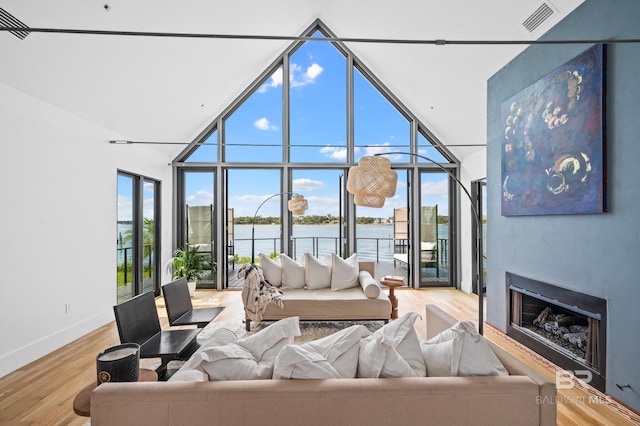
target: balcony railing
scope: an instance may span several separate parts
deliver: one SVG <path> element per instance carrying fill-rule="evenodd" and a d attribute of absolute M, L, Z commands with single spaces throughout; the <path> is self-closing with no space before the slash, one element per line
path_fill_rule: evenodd
<path fill-rule="evenodd" d="M 118 285 L 127 284 L 131 283 L 133 267 L 133 247 L 121 247 L 117 248 L 118 268 Z M 143 245 L 143 251 L 146 255 L 143 264 L 143 278 L 150 278 L 153 274 L 154 269 L 153 264 L 154 255 L 153 244 Z"/>
<path fill-rule="evenodd" d="M 324 254 L 333 253 L 340 255 L 340 239 L 336 237 L 308 236 L 310 237 L 293 237 L 293 253 L 290 255 L 294 258 L 298 258 L 308 252 L 317 257 Z M 375 262 L 386 261 L 393 261 L 393 255 L 396 251 L 395 244 L 402 240 L 394 240 L 393 238 L 379 237 L 362 237 L 356 239 L 358 250 L 358 255 L 367 259 L 375 258 Z M 254 238 L 257 253 L 280 253 L 280 238 L 275 237 L 269 238 Z M 250 238 L 243 239 L 239 238 L 234 240 L 235 253 L 240 261 L 244 258 L 249 258 L 249 252 L 245 253 L 238 249 L 242 246 L 250 247 L 251 242 Z M 439 254 L 438 258 L 440 263 L 447 263 L 448 257 L 448 239 L 444 238 L 440 238 L 438 244 Z M 407 247 L 406 240 L 403 240 L 405 249 Z M 238 242 L 247 244 L 237 244 Z"/>

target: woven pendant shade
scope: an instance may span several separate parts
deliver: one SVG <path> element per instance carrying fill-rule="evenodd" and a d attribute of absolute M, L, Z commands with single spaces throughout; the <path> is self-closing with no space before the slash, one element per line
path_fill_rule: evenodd
<path fill-rule="evenodd" d="M 380 208 L 384 206 L 385 199 L 395 195 L 397 180 L 397 173 L 391 169 L 391 164 L 389 159 L 381 156 L 366 156 L 361 158 L 358 165 L 350 168 L 347 184 L 347 190 L 354 195 L 354 201 L 356 205 L 369 207 Z"/>
<path fill-rule="evenodd" d="M 296 194 L 288 201 L 288 210 L 292 212 L 295 215 L 303 215 L 308 208 L 308 203 L 304 196 Z"/>

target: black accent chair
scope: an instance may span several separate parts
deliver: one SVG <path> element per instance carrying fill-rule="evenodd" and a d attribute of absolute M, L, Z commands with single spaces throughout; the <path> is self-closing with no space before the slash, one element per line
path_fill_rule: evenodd
<path fill-rule="evenodd" d="M 161 330 L 160 324 L 153 292 L 147 292 L 132 298 L 114 307 L 115 318 L 121 343 L 138 343 L 140 347 L 140 358 L 161 358 L 161 364 L 157 371 L 161 380 L 165 377 L 168 362 L 176 359 L 187 360 L 199 346 L 195 339 L 201 329 Z"/>
<path fill-rule="evenodd" d="M 205 327 L 209 323 L 225 308 L 223 307 L 201 308 L 193 308 L 188 289 L 187 281 L 184 277 L 162 286 L 162 291 L 170 325 L 174 326 L 195 325 L 199 328 Z"/>

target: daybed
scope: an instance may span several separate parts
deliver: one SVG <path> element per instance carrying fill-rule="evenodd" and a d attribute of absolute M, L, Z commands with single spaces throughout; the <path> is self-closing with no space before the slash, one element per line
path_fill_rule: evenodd
<path fill-rule="evenodd" d="M 391 317 L 391 303 L 386 293 L 380 290 L 379 284 L 371 277 L 375 277 L 375 266 L 374 262 L 363 261 L 357 262 L 356 276 L 357 282 L 353 287 L 337 290 L 333 287 L 309 285 L 310 280 L 318 279 L 318 271 L 310 272 L 309 264 L 318 261 L 307 254 L 305 266 L 298 266 L 301 270 L 297 279 L 295 273 L 288 275 L 294 277 L 295 283 L 283 283 L 282 279 L 286 280 L 286 270 L 289 266 L 280 266 L 272 264 L 270 260 L 262 255 L 261 263 L 265 278 L 276 285 L 282 292 L 282 304 L 271 303 L 267 304 L 265 310 L 261 312 L 259 320 L 272 321 L 295 316 L 299 317 L 301 321 L 314 320 L 318 321 L 343 320 L 381 320 L 386 323 Z M 251 321 L 257 318 L 251 318 L 251 310 L 245 306 L 245 320 L 246 330 L 250 330 Z M 281 261 L 285 264 L 291 264 L 291 260 L 280 254 Z M 246 287 L 243 291 L 243 300 L 246 304 L 245 293 Z M 283 274 L 280 280 L 274 274 Z M 333 262 L 343 262 L 335 257 Z M 296 264 L 291 267 L 296 268 Z"/>
<path fill-rule="evenodd" d="M 286 380 L 239 380 L 235 381 L 106 383 L 99 386 L 92 392 L 91 411 L 92 426 L 111 425 L 167 425 L 274 426 L 304 424 L 310 426 L 362 425 L 368 426 L 444 424 L 449 425 L 556 425 L 555 386 L 551 381 L 495 345 L 489 345 L 511 375 L 507 376 L 444 377 L 418 377 L 370 379 Z M 453 325 L 456 320 L 431 304 L 426 310 L 427 338 Z"/>

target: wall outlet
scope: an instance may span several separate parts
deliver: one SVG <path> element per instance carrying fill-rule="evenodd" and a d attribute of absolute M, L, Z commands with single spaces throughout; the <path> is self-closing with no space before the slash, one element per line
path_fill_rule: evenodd
<path fill-rule="evenodd" d="M 72 306 L 70 302 L 66 302 L 68 303 L 65 303 L 65 313 L 67 314 L 71 313 L 72 309 Z"/>

